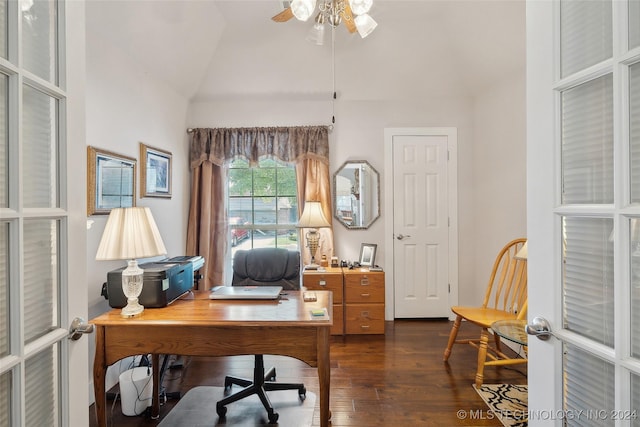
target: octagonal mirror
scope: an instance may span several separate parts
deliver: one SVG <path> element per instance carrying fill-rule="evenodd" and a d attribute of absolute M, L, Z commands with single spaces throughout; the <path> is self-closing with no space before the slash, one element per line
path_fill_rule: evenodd
<path fill-rule="evenodd" d="M 380 210 L 379 199 L 380 195 L 379 188 L 379 174 L 367 161 L 359 160 L 352 160 L 344 163 L 335 173 L 333 177 L 334 195 L 334 217 L 348 229 L 367 229 L 379 216 Z"/>

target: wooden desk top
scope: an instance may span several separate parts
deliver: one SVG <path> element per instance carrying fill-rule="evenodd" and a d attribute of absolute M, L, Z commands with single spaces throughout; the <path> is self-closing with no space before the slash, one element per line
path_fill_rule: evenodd
<path fill-rule="evenodd" d="M 322 325 L 333 326 L 332 303 L 332 293 L 328 291 L 314 291 L 318 300 L 314 302 L 304 302 L 301 291 L 288 291 L 277 300 L 270 301 L 260 300 L 212 300 L 208 299 L 209 291 L 194 291 L 187 294 L 166 307 L 160 308 L 146 308 L 141 315 L 131 318 L 123 318 L 120 314 L 121 309 L 114 309 L 94 318 L 89 322 L 99 326 L 120 325 L 130 324 L 137 325 L 222 326 L 270 326 L 307 326 L 314 327 Z M 328 316 L 312 316 L 311 310 L 327 309 Z"/>

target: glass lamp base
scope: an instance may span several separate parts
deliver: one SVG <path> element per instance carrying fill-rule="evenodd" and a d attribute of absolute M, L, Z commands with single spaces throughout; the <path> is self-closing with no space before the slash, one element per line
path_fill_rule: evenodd
<path fill-rule="evenodd" d="M 142 291 L 143 285 L 143 271 L 137 264 L 136 260 L 130 260 L 128 263 L 128 267 L 122 272 L 122 286 L 124 295 L 127 297 L 127 305 L 121 310 L 121 316 L 126 317 L 132 317 L 138 315 L 143 312 L 144 308 L 143 306 L 139 304 L 138 299 Z"/>
<path fill-rule="evenodd" d="M 133 299 L 130 299 L 125 307 L 121 311 L 121 317 L 133 317 L 138 315 L 142 313 L 145 308 L 141 305 L 140 305 L 137 298 Z"/>

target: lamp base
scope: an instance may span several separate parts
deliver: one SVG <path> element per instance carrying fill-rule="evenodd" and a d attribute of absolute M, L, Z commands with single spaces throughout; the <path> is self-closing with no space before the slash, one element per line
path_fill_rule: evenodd
<path fill-rule="evenodd" d="M 304 266 L 304 270 L 318 270 L 321 266 L 312 262 L 311 264 L 307 265 Z"/>
<path fill-rule="evenodd" d="M 134 299 L 129 299 L 127 304 L 121 311 L 121 316 L 127 318 L 137 316 L 143 313 L 144 307 L 138 303 L 138 297 Z"/>
<path fill-rule="evenodd" d="M 136 316 L 142 313 L 145 308 L 139 304 L 138 300 L 143 288 L 143 278 L 144 272 L 137 264 L 136 259 L 128 261 L 128 266 L 122 273 L 122 286 L 124 295 L 127 297 L 127 305 L 122 309 L 121 314 L 122 317 L 131 317 Z"/>

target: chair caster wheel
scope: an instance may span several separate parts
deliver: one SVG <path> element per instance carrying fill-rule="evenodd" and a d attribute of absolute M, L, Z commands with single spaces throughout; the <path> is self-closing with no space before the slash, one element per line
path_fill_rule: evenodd
<path fill-rule="evenodd" d="M 302 389 L 299 389 L 299 397 L 301 400 L 305 400 L 306 398 L 306 388 L 303 387 Z"/>
<path fill-rule="evenodd" d="M 218 415 L 221 419 L 225 418 L 227 410 L 228 409 L 224 406 L 220 406 L 216 405 L 216 411 Z"/>
<path fill-rule="evenodd" d="M 279 417 L 279 414 L 274 412 L 268 414 L 269 423 L 272 424 L 276 424 Z"/>

